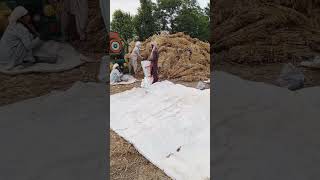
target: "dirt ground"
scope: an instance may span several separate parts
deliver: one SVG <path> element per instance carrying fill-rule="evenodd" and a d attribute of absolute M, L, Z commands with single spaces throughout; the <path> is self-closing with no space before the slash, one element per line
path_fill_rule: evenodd
<path fill-rule="evenodd" d="M 97 73 L 99 69 L 99 62 L 95 62 L 91 63 L 87 63 L 77 68 L 67 71 L 60 73 L 32 73 L 16 75 L 13 76 L 11 75 L 0 74 L 0 80 L 1 84 L 0 89 L 0 106 L 3 105 L 9 104 L 23 100 L 40 96 L 47 94 L 54 90 L 66 90 L 70 88 L 76 81 L 91 82 L 96 82 Z"/>
<path fill-rule="evenodd" d="M 158 180 L 169 180 L 169 178 L 158 168 L 152 164 L 146 159 L 136 151 L 134 147 L 114 132 L 114 131 L 110 130 L 110 178 L 113 180 L 147 180 L 151 179 Z M 128 85 L 124 85 L 112 86 L 110 88 L 110 95 L 114 94 L 129 90 L 135 87 L 139 87 L 140 83 L 136 81 L 136 83 Z"/>
<path fill-rule="evenodd" d="M 113 180 L 170 180 L 170 178 L 165 175 L 161 170 L 152 164 L 135 150 L 135 149 L 132 145 L 128 143 L 114 132 L 110 129 L 110 178 Z"/>
<path fill-rule="evenodd" d="M 124 139 L 117 135 L 114 131 L 110 130 L 110 176 L 112 180 L 170 180 L 170 178 L 163 173 L 164 172 L 152 164 L 135 150 L 135 149 L 131 144 L 127 143 Z M 114 94 L 129 90 L 135 87 L 140 87 L 140 81 L 130 85 L 124 85 L 114 86 L 110 87 L 110 95 Z M 189 82 L 173 81 L 171 82 L 182 84 L 186 86 L 193 87 L 197 86 L 197 82 Z"/>

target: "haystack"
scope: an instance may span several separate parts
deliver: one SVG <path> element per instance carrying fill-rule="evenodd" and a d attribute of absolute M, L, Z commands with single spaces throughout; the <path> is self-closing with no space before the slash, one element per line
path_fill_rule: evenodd
<path fill-rule="evenodd" d="M 176 33 L 178 34 L 166 35 L 165 34 L 159 35 L 155 35 L 142 42 L 141 53 L 145 60 L 147 59 L 151 52 L 151 42 L 153 41 L 157 42 L 159 50 L 159 62 L 158 60 L 160 78 L 165 79 L 175 79 L 185 81 L 191 81 L 208 80 L 210 73 L 210 45 L 195 38 L 191 38 L 191 37 L 182 33 Z M 131 42 L 129 48 L 129 54 L 126 55 L 127 58 L 132 51 L 134 47 L 135 42 Z M 142 69 L 140 68 L 140 73 L 142 73 Z"/>
<path fill-rule="evenodd" d="M 211 38 L 212 45 L 211 49 L 213 53 L 214 62 L 221 60 L 230 61 L 238 63 L 254 64 L 284 62 L 299 62 L 307 59 L 311 59 L 320 53 L 320 0 L 303 1 L 295 0 L 245 0 L 241 1 L 231 0 L 218 0 L 211 3 L 212 15 L 212 40 Z"/>

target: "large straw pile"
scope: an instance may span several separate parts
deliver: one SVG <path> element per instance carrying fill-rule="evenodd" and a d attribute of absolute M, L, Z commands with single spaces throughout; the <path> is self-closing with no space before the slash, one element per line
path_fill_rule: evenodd
<path fill-rule="evenodd" d="M 159 62 L 158 60 L 160 78 L 165 79 L 175 79 L 185 81 L 189 81 L 208 80 L 210 73 L 210 45 L 197 39 L 191 37 L 182 33 L 176 33 L 178 34 L 166 35 L 155 35 L 142 42 L 141 54 L 145 59 L 149 56 L 151 52 L 151 42 L 153 41 L 157 42 L 159 50 Z M 130 43 L 129 52 L 131 52 L 125 56 L 128 58 L 134 47 L 135 42 Z M 142 69 L 140 67 L 140 73 L 142 73 Z"/>
<path fill-rule="evenodd" d="M 221 60 L 225 60 L 240 63 L 254 64 L 280 62 L 299 61 L 312 58 L 320 52 L 320 0 L 245 0 L 241 1 L 233 0 L 219 0 L 211 2 L 212 16 L 212 45 L 211 49 L 213 53 L 214 62 Z"/>

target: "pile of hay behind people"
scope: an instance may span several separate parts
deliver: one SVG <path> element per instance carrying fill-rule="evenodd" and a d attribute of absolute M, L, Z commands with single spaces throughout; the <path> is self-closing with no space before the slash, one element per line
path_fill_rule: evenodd
<path fill-rule="evenodd" d="M 158 45 L 159 51 L 159 75 L 161 79 L 175 79 L 185 81 L 192 81 L 207 80 L 210 75 L 210 45 L 195 38 L 191 38 L 191 37 L 182 33 L 175 33 L 177 34 L 167 35 L 162 34 L 160 35 L 155 35 L 142 42 L 141 51 L 141 55 L 146 59 L 150 55 L 151 51 L 151 42 L 155 41 Z M 135 42 L 130 42 L 129 53 L 124 57 L 128 58 L 134 47 Z M 139 67 L 140 73 L 142 73 L 142 69 Z M 138 62 L 139 66 L 140 65 L 141 58 Z"/>

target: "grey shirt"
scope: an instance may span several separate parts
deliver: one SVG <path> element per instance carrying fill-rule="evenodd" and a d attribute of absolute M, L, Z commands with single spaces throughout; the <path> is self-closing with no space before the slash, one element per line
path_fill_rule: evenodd
<path fill-rule="evenodd" d="M 33 34 L 30 33 L 30 32 L 25 26 L 20 23 L 15 23 L 17 24 L 12 24 L 7 27 L 1 39 L 0 44 L 0 63 L 1 65 L 5 65 L 9 69 L 20 64 L 24 62 L 34 62 L 35 60 L 32 53 L 34 48 L 41 43 L 41 41 L 38 37 L 34 39 Z"/>
<path fill-rule="evenodd" d="M 111 84 L 114 83 L 120 82 L 121 80 L 122 73 L 119 73 L 121 72 L 117 69 L 113 69 L 110 74 L 110 82 Z"/>

